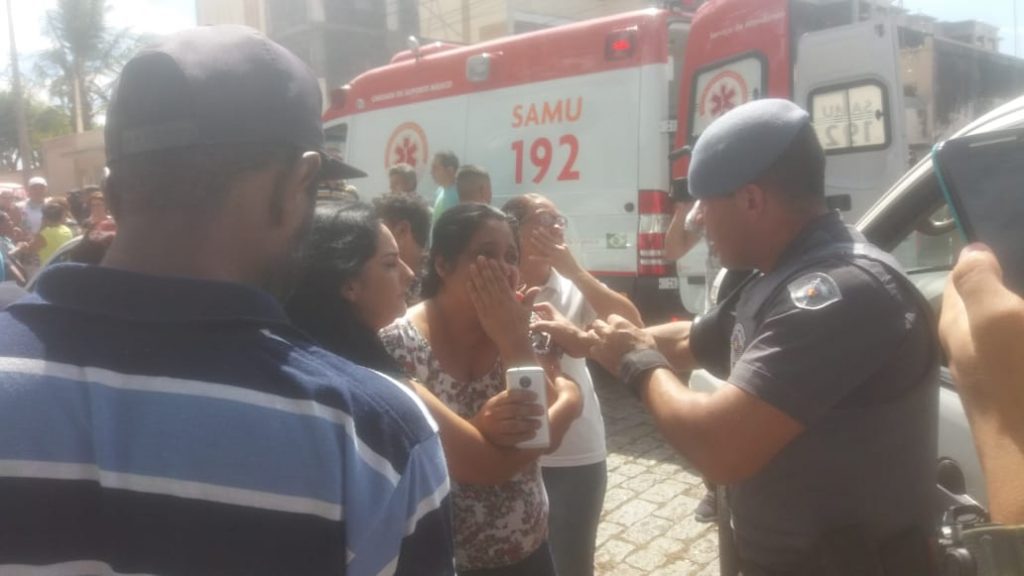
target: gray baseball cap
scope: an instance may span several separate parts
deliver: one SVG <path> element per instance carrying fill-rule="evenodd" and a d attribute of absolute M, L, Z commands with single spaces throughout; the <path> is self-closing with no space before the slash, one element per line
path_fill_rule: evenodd
<path fill-rule="evenodd" d="M 109 163 L 143 153 L 212 144 L 276 144 L 320 153 L 323 159 L 320 177 L 325 180 L 364 177 L 365 173 L 346 164 L 326 151 L 321 121 L 322 98 L 318 82 L 308 67 L 291 52 L 252 29 L 244 26 L 225 25 L 196 28 L 170 35 L 142 51 L 126 64 L 114 87 L 105 129 L 106 152 Z"/>
<path fill-rule="evenodd" d="M 811 124 L 809 114 L 791 101 L 779 99 L 763 99 L 746 103 L 731 110 L 710 124 L 699 137 L 693 149 L 688 176 L 690 195 L 698 199 L 725 196 L 754 181 L 773 165 L 789 147 L 800 130 Z"/>

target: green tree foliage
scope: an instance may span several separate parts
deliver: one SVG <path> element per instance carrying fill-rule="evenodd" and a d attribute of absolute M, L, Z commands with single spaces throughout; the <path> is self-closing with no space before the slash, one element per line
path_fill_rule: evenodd
<path fill-rule="evenodd" d="M 26 103 L 26 113 L 33 155 L 29 165 L 34 168 L 41 164 L 41 144 L 45 140 L 72 132 L 71 124 L 67 113 L 60 108 L 30 99 Z M 3 90 L 0 94 L 0 169 L 13 171 L 19 169 L 20 156 L 15 116 L 15 105 L 14 94 Z"/>
<path fill-rule="evenodd" d="M 37 64 L 37 72 L 46 84 L 51 97 L 67 114 L 67 118 L 72 129 L 80 122 L 79 129 L 88 130 L 95 127 L 96 118 L 104 110 L 109 98 L 109 85 L 126 62 L 140 47 L 142 39 L 128 30 L 112 28 L 107 20 L 109 8 L 106 0 L 58 0 L 56 8 L 47 12 L 45 33 L 53 41 L 53 47 L 42 54 Z"/>

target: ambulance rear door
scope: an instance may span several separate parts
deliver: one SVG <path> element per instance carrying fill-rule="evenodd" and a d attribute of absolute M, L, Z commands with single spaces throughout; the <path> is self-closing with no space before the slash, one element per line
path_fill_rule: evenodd
<path fill-rule="evenodd" d="M 799 38 L 795 71 L 795 101 L 810 113 L 820 140 L 827 153 L 826 192 L 831 206 L 841 210 L 846 222 L 855 223 L 880 196 L 909 167 L 906 142 L 897 27 L 891 18 L 880 17 L 875 20 L 808 33 Z"/>

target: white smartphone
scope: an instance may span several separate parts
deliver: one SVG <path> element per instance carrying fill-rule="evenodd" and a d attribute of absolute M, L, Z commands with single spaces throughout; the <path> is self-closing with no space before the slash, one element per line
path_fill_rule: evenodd
<path fill-rule="evenodd" d="M 544 370 L 539 367 L 519 367 L 506 370 L 506 385 L 508 390 L 521 389 L 535 393 L 535 402 L 543 408 L 543 414 L 538 417 L 541 425 L 532 438 L 516 445 L 518 448 L 531 449 L 545 449 L 550 447 L 550 438 L 547 411 L 548 407 L 546 377 Z"/>

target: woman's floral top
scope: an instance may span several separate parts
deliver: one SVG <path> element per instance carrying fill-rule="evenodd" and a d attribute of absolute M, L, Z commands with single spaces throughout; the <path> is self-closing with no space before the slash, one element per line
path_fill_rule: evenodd
<path fill-rule="evenodd" d="M 456 562 L 459 571 L 510 565 L 523 560 L 537 549 L 546 539 L 548 504 L 539 464 L 534 462 L 507 482 L 492 486 L 451 484 L 454 515 Z M 473 382 L 459 382 L 442 370 L 428 343 L 406 316 L 381 331 L 381 337 L 387 349 L 403 368 L 408 376 L 420 382 L 458 415 L 468 420 L 474 416 L 488 399 L 505 389 L 503 366 L 499 360 L 488 374 Z"/>

